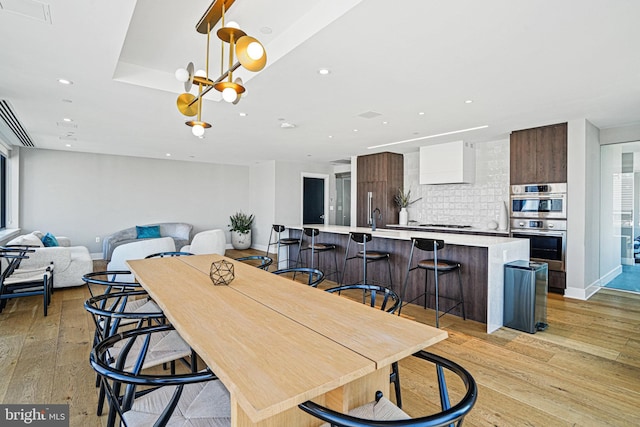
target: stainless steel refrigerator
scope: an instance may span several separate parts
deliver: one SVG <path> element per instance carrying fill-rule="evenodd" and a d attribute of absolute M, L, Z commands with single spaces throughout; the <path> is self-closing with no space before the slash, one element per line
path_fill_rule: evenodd
<path fill-rule="evenodd" d="M 519 260 L 505 264 L 504 271 L 504 310 L 503 325 L 515 329 L 530 333 L 547 329 L 546 310 L 548 286 L 548 263 Z"/>

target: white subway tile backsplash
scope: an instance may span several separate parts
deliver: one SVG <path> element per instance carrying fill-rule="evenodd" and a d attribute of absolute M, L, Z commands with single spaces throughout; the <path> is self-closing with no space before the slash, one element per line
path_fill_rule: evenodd
<path fill-rule="evenodd" d="M 419 185 L 419 152 L 404 154 L 405 179 L 404 183 L 405 191 L 411 189 L 412 199 L 422 198 L 408 208 L 409 220 L 414 220 L 420 223 L 427 223 L 469 225 L 480 228 L 486 228 L 489 221 L 498 221 L 499 213 L 503 203 L 508 203 L 509 195 L 509 139 L 476 144 L 476 180 L 474 184 Z"/>

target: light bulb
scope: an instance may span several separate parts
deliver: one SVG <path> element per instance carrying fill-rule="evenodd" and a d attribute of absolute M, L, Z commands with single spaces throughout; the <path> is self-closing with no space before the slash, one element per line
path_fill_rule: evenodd
<path fill-rule="evenodd" d="M 205 130 L 203 126 L 198 124 L 192 127 L 192 132 L 194 136 L 200 137 L 204 135 Z"/>
<path fill-rule="evenodd" d="M 247 47 L 247 54 L 252 60 L 256 60 L 261 59 L 264 53 L 264 49 L 263 47 L 260 43 L 256 42 L 251 42 Z"/>
<path fill-rule="evenodd" d="M 186 69 L 182 68 L 180 68 L 176 70 L 175 75 L 176 79 L 181 82 L 186 82 L 190 79 L 189 73 Z"/>
<path fill-rule="evenodd" d="M 237 98 L 238 94 L 237 93 L 233 88 L 229 87 L 226 87 L 222 92 L 222 96 L 225 101 L 230 103 L 234 102 Z"/>
<path fill-rule="evenodd" d="M 200 69 L 195 72 L 195 76 L 202 77 L 207 77 L 207 74 L 205 70 Z"/>
<path fill-rule="evenodd" d="M 236 28 L 234 29 L 239 29 L 240 27 L 238 23 L 234 21 L 228 21 L 230 22 L 226 22 L 224 26 L 227 27 Z"/>

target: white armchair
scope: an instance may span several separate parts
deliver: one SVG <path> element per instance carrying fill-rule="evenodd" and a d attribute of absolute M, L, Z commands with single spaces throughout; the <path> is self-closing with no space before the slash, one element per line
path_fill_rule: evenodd
<path fill-rule="evenodd" d="M 214 254 L 225 255 L 226 247 L 226 239 L 224 231 L 220 229 L 214 229 L 200 232 L 195 235 L 190 245 L 183 246 L 180 252 L 188 252 L 196 255 L 205 254 Z"/>

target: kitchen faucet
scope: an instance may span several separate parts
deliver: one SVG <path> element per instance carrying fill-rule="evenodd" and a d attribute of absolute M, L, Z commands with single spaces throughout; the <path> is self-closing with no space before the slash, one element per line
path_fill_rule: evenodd
<path fill-rule="evenodd" d="M 375 208 L 373 211 L 372 216 L 372 231 L 376 231 L 376 213 L 377 211 L 379 218 L 377 219 L 382 219 L 382 215 L 380 210 L 379 208 Z"/>

